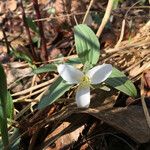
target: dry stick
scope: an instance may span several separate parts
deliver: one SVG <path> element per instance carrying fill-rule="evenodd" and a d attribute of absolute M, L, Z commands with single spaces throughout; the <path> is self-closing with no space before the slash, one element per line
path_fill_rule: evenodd
<path fill-rule="evenodd" d="M 40 88 L 50 84 L 51 83 L 56 79 L 54 78 L 50 80 L 42 83 L 38 85 L 28 88 L 30 89 L 23 90 L 23 91 L 12 94 L 12 96 L 17 96 L 21 95 L 26 94 L 32 91 Z"/>
<path fill-rule="evenodd" d="M 125 25 L 125 19 L 123 19 L 122 24 L 121 32 L 120 37 L 116 45 L 115 44 L 115 48 L 118 48 L 122 40 L 124 35 Z"/>
<path fill-rule="evenodd" d="M 52 19 L 56 19 L 68 17 L 71 17 L 75 15 L 82 15 L 86 13 L 84 12 L 80 12 L 78 13 L 74 13 L 62 15 L 56 16 L 52 16 L 44 18 L 34 20 L 34 22 L 45 21 L 50 21 Z"/>
<path fill-rule="evenodd" d="M 8 86 L 8 89 L 13 88 L 11 87 L 15 86 L 16 83 L 23 79 L 27 77 L 33 76 L 33 74 L 29 74 L 25 75 L 17 79 L 12 83 Z"/>
<path fill-rule="evenodd" d="M 118 48 L 122 40 L 124 35 L 125 25 L 125 21 L 129 12 L 135 5 L 139 3 L 139 1 L 135 3 L 127 10 L 127 11 L 125 15 L 125 19 L 123 19 L 122 24 L 121 32 L 120 37 L 115 47 L 116 48 Z"/>
<path fill-rule="evenodd" d="M 33 107 L 37 102 L 38 101 L 41 99 L 45 92 L 44 90 L 42 93 L 38 95 L 35 99 L 37 101 L 32 101 L 34 102 L 30 103 L 17 114 L 14 119 L 15 120 L 19 119 L 22 115 L 30 109 L 32 108 L 30 107 Z"/>
<path fill-rule="evenodd" d="M 29 27 L 26 21 L 26 16 L 23 5 L 22 0 L 20 1 L 20 5 L 22 10 L 22 16 L 23 22 L 26 30 L 26 34 L 27 33 L 30 44 L 31 52 L 32 50 L 32 55 L 35 60 L 37 60 L 37 56 L 35 52 L 34 46 L 32 40 Z"/>
<path fill-rule="evenodd" d="M 14 118 L 14 120 L 15 120 L 19 119 L 22 115 L 23 117 L 23 114 L 27 112 L 32 106 L 32 103 L 29 103 L 26 107 L 21 110 Z M 36 104 L 35 102 L 34 104 Z"/>
<path fill-rule="evenodd" d="M 71 17 L 75 15 L 77 16 L 78 15 L 82 15 L 86 13 L 87 12 L 81 12 L 75 13 L 76 12 L 68 14 L 67 15 L 65 14 L 66 15 L 52 16 L 43 18 L 34 20 L 34 22 L 45 21 L 50 21 L 52 19 L 57 19 L 67 17 Z M 150 9 L 150 6 L 137 6 L 139 7 L 134 7 L 130 9 Z M 124 10 L 131 8 L 129 7 L 125 7 L 123 8 L 118 8 L 117 10 L 123 9 Z M 92 12 L 96 12 L 94 11 L 89 11 Z M 116 15 L 115 13 L 114 15 Z"/>
<path fill-rule="evenodd" d="M 109 19 L 113 5 L 114 0 L 109 0 L 107 6 L 104 17 L 103 16 L 102 22 L 96 34 L 97 37 L 101 37 L 100 36 L 105 26 Z"/>
<path fill-rule="evenodd" d="M 44 33 L 43 26 L 42 22 L 40 22 L 42 21 L 38 22 L 39 31 L 41 39 L 41 59 L 44 61 L 48 60 L 48 53 L 47 52 L 46 41 Z M 41 15 L 39 9 L 38 1 L 36 0 L 32 0 L 33 4 L 36 14 L 37 19 L 41 19 Z"/>
<path fill-rule="evenodd" d="M 150 63 L 148 61 L 147 63 L 143 63 L 145 64 L 138 70 L 141 70 L 137 72 L 139 73 L 135 73 L 137 74 L 133 77 L 129 77 L 129 79 L 130 79 L 134 82 L 140 79 L 140 75 L 145 69 L 150 67 Z"/>
<path fill-rule="evenodd" d="M 144 81 L 143 76 L 142 74 L 141 81 L 141 100 L 143 109 L 147 123 L 149 128 L 150 128 L 150 117 L 148 109 L 146 105 L 145 99 L 143 98 L 145 98 L 144 93 Z"/>
<path fill-rule="evenodd" d="M 120 50 L 121 52 L 121 50 L 125 50 L 125 52 L 128 48 L 135 47 L 133 48 L 144 46 L 149 45 L 149 42 L 147 42 L 143 43 L 143 41 L 141 42 L 133 43 L 126 45 L 124 45 L 118 48 L 112 48 L 107 50 L 107 53 L 114 53 Z"/>
<path fill-rule="evenodd" d="M 16 102 L 29 102 L 25 100 L 30 97 L 38 94 L 44 91 L 46 91 L 46 90 L 49 86 L 49 85 L 45 87 L 44 87 L 41 89 L 32 93 L 25 96 L 21 97 L 18 98 L 13 100 L 14 104 Z M 35 101 L 33 99 L 34 103 L 36 101 L 38 102 L 39 101 L 35 99 Z"/>
<path fill-rule="evenodd" d="M 126 13 L 125 16 L 126 19 L 129 12 L 132 8 L 134 8 L 135 5 L 141 2 L 140 0 L 135 3 L 130 7 L 129 8 Z"/>
<path fill-rule="evenodd" d="M 148 55 L 144 57 L 140 60 L 129 67 L 124 70 L 124 73 L 128 72 L 135 67 L 145 60 L 147 60 L 145 59 L 150 57 L 150 54 L 148 54 Z"/>
<path fill-rule="evenodd" d="M 54 59 L 48 60 L 47 62 L 43 62 L 45 63 L 47 63 L 50 62 L 48 63 L 59 61 L 63 61 L 73 58 L 77 58 L 78 57 L 75 53 L 75 55 L 68 56 L 66 57 L 62 57 Z M 37 62 L 34 64 L 42 64 L 44 63 L 42 62 Z"/>
<path fill-rule="evenodd" d="M 83 24 L 84 24 L 86 20 L 90 10 L 92 5 L 93 5 L 94 1 L 95 0 L 91 0 L 87 10 L 83 20 L 82 23 Z"/>
<path fill-rule="evenodd" d="M 31 87 L 33 87 L 35 83 L 37 75 L 38 74 L 35 74 L 32 79 L 31 83 Z M 32 94 L 32 91 L 29 93 Z"/>

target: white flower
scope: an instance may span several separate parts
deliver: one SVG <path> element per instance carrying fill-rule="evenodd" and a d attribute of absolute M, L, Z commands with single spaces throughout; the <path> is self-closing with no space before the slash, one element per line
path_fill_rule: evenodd
<path fill-rule="evenodd" d="M 112 71 L 112 66 L 109 64 L 107 64 L 99 65 L 95 67 L 90 70 L 85 74 L 79 70 L 70 65 L 64 64 L 60 64 L 57 69 L 61 77 L 69 84 L 77 84 L 79 85 L 77 91 L 76 96 L 75 100 L 76 99 L 77 106 L 80 108 L 88 108 L 90 103 L 90 84 L 98 84 L 106 80 L 110 75 Z"/>

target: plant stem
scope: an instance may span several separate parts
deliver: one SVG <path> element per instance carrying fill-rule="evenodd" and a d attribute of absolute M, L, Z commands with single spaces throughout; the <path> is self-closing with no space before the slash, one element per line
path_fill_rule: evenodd
<path fill-rule="evenodd" d="M 32 55 L 35 60 L 37 60 L 37 57 L 34 47 L 31 36 L 29 27 L 26 21 L 26 16 L 23 5 L 22 0 L 20 1 L 20 5 L 22 9 L 22 17 L 26 31 L 26 33 L 27 33 L 30 44 L 31 52 L 32 50 Z"/>
<path fill-rule="evenodd" d="M 48 59 L 48 57 L 46 45 L 46 40 L 44 35 L 43 26 L 42 22 L 40 20 L 38 23 L 39 31 L 41 39 L 41 58 L 43 61 L 47 61 Z M 36 14 L 37 19 L 41 19 L 41 15 L 39 9 L 38 1 L 36 0 L 32 0 L 33 4 Z"/>

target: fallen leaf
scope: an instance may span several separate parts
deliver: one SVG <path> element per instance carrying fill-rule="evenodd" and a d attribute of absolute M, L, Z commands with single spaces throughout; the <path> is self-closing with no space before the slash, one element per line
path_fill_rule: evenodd
<path fill-rule="evenodd" d="M 71 121 L 65 121 L 58 126 L 52 133 L 47 136 L 45 140 L 42 148 L 44 148 L 46 150 L 56 150 L 69 147 L 76 141 L 77 141 L 78 138 L 82 132 L 84 128 L 84 126 L 85 125 L 81 124 L 81 119 L 83 123 L 84 120 L 86 119 L 82 117 L 84 116 L 79 116 L 78 119 L 73 118 L 77 116 L 76 114 L 76 116 L 69 118 L 69 119 L 73 120 Z M 68 120 L 68 118 L 66 119 Z"/>
<path fill-rule="evenodd" d="M 15 0 L 7 0 L 6 3 L 6 9 L 13 11 L 17 8 L 17 1 Z"/>

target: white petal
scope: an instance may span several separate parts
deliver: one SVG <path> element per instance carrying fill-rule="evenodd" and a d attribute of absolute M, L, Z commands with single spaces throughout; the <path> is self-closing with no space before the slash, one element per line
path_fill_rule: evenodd
<path fill-rule="evenodd" d="M 76 97 L 76 102 L 78 107 L 81 108 L 88 108 L 90 104 L 90 87 L 81 87 L 83 88 L 79 87 L 77 90 Z"/>
<path fill-rule="evenodd" d="M 64 80 L 68 82 L 68 84 L 72 84 L 79 83 L 79 82 L 81 79 L 83 75 L 83 73 L 79 70 L 70 65 L 65 64 L 62 64 L 58 65 L 57 69 L 60 75 Z"/>
<path fill-rule="evenodd" d="M 106 80 L 110 75 L 112 71 L 112 66 L 109 64 L 102 64 L 104 65 L 99 65 L 95 67 L 88 71 L 87 75 L 88 75 L 91 81 L 91 84 L 97 84 L 102 82 Z"/>

